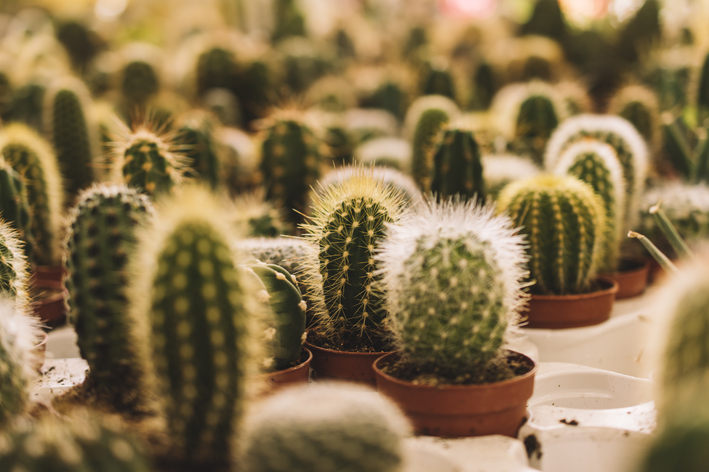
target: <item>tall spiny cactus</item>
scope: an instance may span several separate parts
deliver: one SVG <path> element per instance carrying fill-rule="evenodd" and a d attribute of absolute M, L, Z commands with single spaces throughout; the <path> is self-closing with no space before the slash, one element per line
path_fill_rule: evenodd
<path fill-rule="evenodd" d="M 411 429 L 406 419 L 395 405 L 383 396 L 371 395 L 369 389 L 350 384 L 320 384 L 315 387 L 296 387 L 277 394 L 260 404 L 247 419 L 243 449 L 244 466 L 251 472 L 319 472 L 333 471 L 344 472 L 394 472 L 400 470 L 404 461 L 403 441 Z"/>
<path fill-rule="evenodd" d="M 89 115 L 90 97 L 85 85 L 77 79 L 69 78 L 60 78 L 52 82 L 45 96 L 45 102 L 46 110 L 44 114 L 46 132 L 55 149 L 62 176 L 66 182 L 67 198 L 70 205 L 81 189 L 88 187 L 94 181 L 94 158 L 98 153 L 98 129 L 95 123 Z"/>
<path fill-rule="evenodd" d="M 313 243 L 317 254 L 318 267 L 310 267 L 308 273 L 319 273 L 321 277 L 311 276 L 307 282 L 316 313 L 324 327 L 331 330 L 342 329 L 347 333 L 381 325 L 386 317 L 383 294 L 379 282 L 378 265 L 373 258 L 383 237 L 386 223 L 398 223 L 403 210 L 403 199 L 401 194 L 374 177 L 371 170 L 362 169 L 348 179 L 330 186 L 324 194 L 315 196 L 310 224 L 302 226 L 307 232 L 305 238 Z M 312 264 L 316 259 L 308 259 L 307 263 Z"/>
<path fill-rule="evenodd" d="M 308 205 L 308 193 L 310 188 L 320 176 L 320 165 L 323 153 L 321 144 L 300 113 L 281 111 L 273 115 L 262 146 L 262 160 L 260 165 L 263 176 L 268 198 L 279 202 L 289 211 L 289 220 L 297 220 L 296 211 L 304 212 Z"/>
<path fill-rule="evenodd" d="M 27 257 L 31 257 L 34 244 L 34 239 L 32 231 L 32 217 L 27 195 L 26 186 L 21 176 L 10 167 L 0 153 L 0 218 L 13 227 L 17 232 L 19 237 L 24 243 L 24 250 Z"/>
<path fill-rule="evenodd" d="M 391 226 L 377 258 L 384 274 L 383 283 L 387 297 L 387 304 L 398 343 L 408 357 L 419 367 L 439 370 L 442 376 L 470 380 L 470 374 L 482 372 L 498 358 L 509 327 L 516 324 L 518 310 L 526 300 L 521 285 L 527 273 L 525 265 L 524 240 L 507 216 L 494 216 L 494 207 L 481 207 L 473 200 L 465 202 L 454 199 L 439 203 L 431 202 L 421 211 L 404 218 L 400 226 Z"/>
<path fill-rule="evenodd" d="M 485 192 L 483 174 L 483 168 L 479 148 L 473 132 L 460 125 L 453 124 L 445 128 L 433 157 L 433 164 L 430 190 L 440 198 L 445 198 L 456 195 L 466 198 L 471 198 L 477 195 L 480 200 L 485 200 Z"/>
<path fill-rule="evenodd" d="M 436 145 L 444 128 L 450 121 L 450 116 L 443 110 L 439 108 L 431 108 L 424 111 L 421 115 L 417 124 L 413 140 L 412 153 L 412 162 L 411 166 L 414 179 L 422 192 L 429 192 L 431 185 L 431 174 L 433 166 L 433 156 L 436 149 Z"/>
<path fill-rule="evenodd" d="M 122 185 L 95 185 L 81 194 L 77 204 L 70 212 L 70 224 L 67 236 L 64 264 L 67 273 L 65 283 L 69 291 L 69 314 L 78 336 L 77 342 L 83 358 L 87 360 L 90 370 L 87 381 L 81 386 L 103 406 L 139 414 L 147 412 L 145 385 L 146 367 L 149 357 L 145 344 L 144 333 L 136 331 L 138 324 L 131 316 L 127 301 L 128 273 L 128 259 L 133 251 L 136 239 L 135 232 L 138 225 L 152 215 L 152 205 L 146 196 Z"/>
<path fill-rule="evenodd" d="M 653 151 L 657 151 L 659 147 L 660 133 L 660 119 L 659 104 L 657 96 L 652 90 L 644 86 L 638 85 L 630 85 L 620 89 L 613 97 L 608 105 L 608 113 L 622 117 L 629 121 L 636 129 L 645 140 Z"/>
<path fill-rule="evenodd" d="M 605 230 L 605 211 L 600 197 L 595 194 L 591 186 L 570 176 L 541 175 L 512 183 L 503 190 L 498 199 L 499 213 L 507 212 L 516 226 L 524 228 L 521 233 L 527 235 L 530 275 L 530 280 L 537 281 L 532 287 L 532 293 L 560 295 L 582 293 L 589 290 L 600 261 L 603 235 Z"/>
<path fill-rule="evenodd" d="M 27 192 L 27 198 L 32 216 L 31 232 L 34 239 L 34 245 L 32 253 L 32 261 L 39 265 L 50 265 L 57 264 L 59 258 L 58 239 L 61 223 L 61 209 L 64 199 L 60 176 L 56 157 L 47 142 L 33 130 L 24 124 L 14 123 L 0 130 L 0 152 L 4 157 L 6 162 L 23 178 Z"/>
<path fill-rule="evenodd" d="M 251 326 L 259 309 L 253 294 L 242 280 L 241 272 L 234 266 L 234 255 L 229 247 L 233 231 L 226 227 L 218 203 L 207 191 L 197 187 L 187 187 L 170 198 L 163 198 L 153 224 L 139 236 L 139 251 L 131 268 L 134 276 L 129 292 L 130 307 L 138 318 L 148 320 L 151 326 L 151 346 L 156 368 L 162 407 L 167 419 L 168 448 L 159 460 L 168 469 L 178 464 L 190 470 L 227 470 L 232 460 L 231 451 L 236 427 L 242 414 L 246 380 L 253 372 Z"/>
<path fill-rule="evenodd" d="M 603 236 L 602 251 L 603 255 L 598 266 L 600 272 L 613 272 L 617 270 L 618 254 L 621 242 L 625 236 L 623 221 L 623 214 L 625 195 L 622 169 L 613 148 L 606 144 L 593 140 L 584 140 L 573 144 L 563 152 L 555 169 L 555 173 L 571 175 L 590 185 L 603 201 L 606 218 L 605 232 Z"/>
<path fill-rule="evenodd" d="M 176 143 L 190 160 L 190 167 L 196 172 L 200 179 L 206 182 L 214 189 L 218 187 L 220 182 L 221 166 L 213 136 L 214 122 L 206 113 L 193 111 L 179 118 L 175 126 L 177 133 Z"/>
<path fill-rule="evenodd" d="M 23 247 L 23 243 L 19 238 L 17 231 L 8 224 L 0 219 L 0 294 L 14 301 L 20 309 L 26 309 L 29 303 L 28 279 L 29 279 L 27 262 Z"/>

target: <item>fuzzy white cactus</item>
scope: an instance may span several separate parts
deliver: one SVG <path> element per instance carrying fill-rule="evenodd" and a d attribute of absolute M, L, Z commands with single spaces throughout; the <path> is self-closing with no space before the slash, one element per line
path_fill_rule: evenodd
<path fill-rule="evenodd" d="M 370 140 L 362 144 L 355 149 L 355 158 L 358 162 L 367 165 L 374 164 L 381 166 L 394 168 L 402 172 L 410 172 L 412 149 L 410 143 L 404 139 L 392 137 L 383 137 Z"/>
<path fill-rule="evenodd" d="M 518 180 L 534 176 L 540 172 L 540 168 L 528 159 L 520 156 L 509 154 L 493 154 L 482 156 L 483 170 L 483 176 L 485 181 L 485 185 L 488 195 L 496 196 L 503 187 L 509 183 Z"/>

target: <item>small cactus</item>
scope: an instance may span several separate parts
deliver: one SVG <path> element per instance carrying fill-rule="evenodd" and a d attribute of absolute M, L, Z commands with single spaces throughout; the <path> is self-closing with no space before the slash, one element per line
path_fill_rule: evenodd
<path fill-rule="evenodd" d="M 507 216 L 495 216 L 493 206 L 480 207 L 474 199 L 466 202 L 454 198 L 441 203 L 431 202 L 421 211 L 404 218 L 399 226 L 391 226 L 377 258 L 384 274 L 383 282 L 396 339 L 404 354 L 419 367 L 440 370 L 442 375 L 459 378 L 477 369 L 483 370 L 499 356 L 509 328 L 517 323 L 519 309 L 525 301 L 522 281 L 527 276 L 524 240 Z"/>
<path fill-rule="evenodd" d="M 274 264 L 284 268 L 291 274 L 299 276 L 303 270 L 305 260 L 312 251 L 308 242 L 300 239 L 279 237 L 277 238 L 250 238 L 239 241 L 238 248 L 245 254 L 250 256 L 266 264 Z"/>
<path fill-rule="evenodd" d="M 433 156 L 436 150 L 436 145 L 444 128 L 450 121 L 450 117 L 444 110 L 437 108 L 431 108 L 426 110 L 422 113 L 417 125 L 412 148 L 412 173 L 415 181 L 422 192 L 429 192 L 431 185 L 431 176 L 433 165 Z"/>
<path fill-rule="evenodd" d="M 160 50 L 156 47 L 147 43 L 132 43 L 123 48 L 122 54 L 124 58 L 120 73 L 120 90 L 127 103 L 129 114 L 136 107 L 143 108 L 159 93 L 161 82 L 158 70 L 158 66 L 163 59 Z"/>
<path fill-rule="evenodd" d="M 625 119 L 630 122 L 645 140 L 650 148 L 655 152 L 659 149 L 660 133 L 660 116 L 658 99 L 655 93 L 650 89 L 644 86 L 638 85 L 630 85 L 620 89 L 612 98 L 608 105 L 608 114 L 617 115 Z"/>
<path fill-rule="evenodd" d="M 238 195 L 233 201 L 233 209 L 232 213 L 234 224 L 242 226 L 242 232 L 248 237 L 277 237 L 292 232 L 292 226 L 286 222 L 281 211 L 270 202 L 265 200 L 263 191 L 258 191 L 251 193 L 243 193 Z"/>
<path fill-rule="evenodd" d="M 433 157 L 430 191 L 443 199 L 457 194 L 464 198 L 472 198 L 476 196 L 480 200 L 484 201 L 485 197 L 483 170 L 479 148 L 473 132 L 458 124 L 454 124 L 445 127 Z"/>
<path fill-rule="evenodd" d="M 562 295 L 589 292 L 602 255 L 602 239 L 605 229 L 605 210 L 600 197 L 595 194 L 591 186 L 572 177 L 542 174 L 538 176 L 512 183 L 503 190 L 498 199 L 498 209 L 500 213 L 506 212 L 512 219 L 515 226 L 522 227 L 522 234 L 527 235 L 530 276 L 530 281 L 537 281 L 532 287 L 532 293 Z"/>
<path fill-rule="evenodd" d="M 200 180 L 205 181 L 211 188 L 215 189 L 220 185 L 221 165 L 213 137 L 214 121 L 207 113 L 193 111 L 178 118 L 174 128 L 176 132 L 175 145 L 183 150 L 184 155 L 190 159 L 190 166 L 195 172 Z"/>
<path fill-rule="evenodd" d="M 207 90 L 215 88 L 223 88 L 235 93 L 238 80 L 239 68 L 235 53 L 230 47 L 212 46 L 210 45 L 198 56 L 196 66 L 196 86 L 198 95 L 204 94 Z"/>
<path fill-rule="evenodd" d="M 275 25 L 271 40 L 275 42 L 290 36 L 306 36 L 305 25 L 305 19 L 295 0 L 278 0 L 274 3 L 273 8 L 275 15 Z"/>
<path fill-rule="evenodd" d="M 29 299 L 28 282 L 29 278 L 28 271 L 28 266 L 24 252 L 23 243 L 19 238 L 17 231 L 7 223 L 0 219 L 0 294 L 16 302 L 19 308 L 24 309 L 29 305 Z"/>
<path fill-rule="evenodd" d="M 446 97 L 435 95 L 423 96 L 415 100 L 410 106 L 406 113 L 404 121 L 404 137 L 415 142 L 415 137 L 419 123 L 424 112 L 431 109 L 438 109 L 445 113 L 448 117 L 448 121 L 453 120 L 459 117 L 461 113 L 456 103 Z"/>
<path fill-rule="evenodd" d="M 598 268 L 599 272 L 609 273 L 617 270 L 618 254 L 621 242 L 625 237 L 623 221 L 623 214 L 625 195 L 622 169 L 613 148 L 606 144 L 593 140 L 584 140 L 573 144 L 563 152 L 554 173 L 571 175 L 590 185 L 603 201 L 606 218 L 606 225 L 603 237 L 603 254 Z"/>
<path fill-rule="evenodd" d="M 34 239 L 32 231 L 32 217 L 27 195 L 24 179 L 8 165 L 0 154 L 0 217 L 17 231 L 18 236 L 24 243 L 24 250 L 27 257 L 31 257 L 34 244 Z"/>
<path fill-rule="evenodd" d="M 382 396 L 372 395 L 368 389 L 354 385 L 333 383 L 307 387 L 295 387 L 277 394 L 261 403 L 247 419 L 244 433 L 243 462 L 245 469 L 254 472 L 360 472 L 395 472 L 401 470 L 404 462 L 404 438 L 410 434 L 410 425 L 398 408 L 389 400 Z"/>
<path fill-rule="evenodd" d="M 437 95 L 444 96 L 452 100 L 456 99 L 456 90 L 452 72 L 449 69 L 446 57 L 437 56 L 424 64 L 424 68 L 422 74 L 422 95 Z"/>

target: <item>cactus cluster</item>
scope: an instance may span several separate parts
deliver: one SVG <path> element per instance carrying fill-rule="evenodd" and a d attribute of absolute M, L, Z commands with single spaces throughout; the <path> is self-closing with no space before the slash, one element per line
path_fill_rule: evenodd
<path fill-rule="evenodd" d="M 479 147 L 472 131 L 458 124 L 454 123 L 444 128 L 442 136 L 439 141 L 438 146 L 433 156 L 430 191 L 443 199 L 457 195 L 466 198 L 476 197 L 483 202 L 485 198 L 483 171 Z"/>
<path fill-rule="evenodd" d="M 77 334 L 77 342 L 82 356 L 89 364 L 90 372 L 83 388 L 102 405 L 144 414 L 148 408 L 145 389 L 146 364 L 149 357 L 142 337 L 128 307 L 127 292 L 129 280 L 128 259 L 135 249 L 137 227 L 148 220 L 154 211 L 148 197 L 122 185 L 95 185 L 80 195 L 76 206 L 71 210 L 69 230 L 67 235 L 64 264 L 66 276 L 64 281 L 69 292 L 69 315 Z"/>
<path fill-rule="evenodd" d="M 530 280 L 535 282 L 531 293 L 562 295 L 588 292 L 602 256 L 602 244 L 606 221 L 603 202 L 590 185 L 580 181 L 572 176 L 542 175 L 512 183 L 503 190 L 498 199 L 498 209 L 500 213 L 506 212 L 517 227 L 522 227 L 521 233 L 527 236 L 530 276 Z"/>
<path fill-rule="evenodd" d="M 483 370 L 500 356 L 500 350 L 511 326 L 516 324 L 518 311 L 525 299 L 521 284 L 527 275 L 523 239 L 513 227 L 510 218 L 495 215 L 493 206 L 480 207 L 475 200 L 465 201 L 454 199 L 439 203 L 429 202 L 425 209 L 404 218 L 399 226 L 391 226 L 377 258 L 384 273 L 383 283 L 394 332 L 405 356 L 422 369 L 436 369 L 443 376 L 459 379 L 479 369 Z"/>
<path fill-rule="evenodd" d="M 280 393 L 265 401 L 247 418 L 244 432 L 243 457 L 244 468 L 252 472 L 326 472 L 330 471 L 353 472 L 362 471 L 375 472 L 395 472 L 402 469 L 404 461 L 404 438 L 410 434 L 410 425 L 395 405 L 383 396 L 372 395 L 368 389 L 354 385 L 333 383 L 307 387 L 295 387 Z"/>

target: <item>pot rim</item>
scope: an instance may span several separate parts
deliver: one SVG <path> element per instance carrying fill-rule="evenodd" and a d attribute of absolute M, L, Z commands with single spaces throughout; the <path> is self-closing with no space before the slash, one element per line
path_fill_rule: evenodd
<path fill-rule="evenodd" d="M 314 345 L 310 343 L 306 340 L 303 344 L 312 350 L 318 350 L 329 353 L 334 354 L 358 356 L 375 356 L 380 357 L 387 354 L 396 352 L 398 351 L 387 351 L 365 352 L 342 351 L 326 348 Z"/>
<path fill-rule="evenodd" d="M 536 375 L 540 364 L 530 357 L 520 352 L 509 349 L 504 349 L 505 351 L 516 354 L 531 362 L 532 368 L 524 374 L 515 376 L 509 379 L 493 382 L 481 384 L 461 385 L 452 385 L 444 384 L 435 386 L 414 384 L 409 381 L 399 379 L 383 372 L 379 367 L 380 362 L 395 356 L 399 356 L 404 352 L 401 350 L 393 351 L 377 359 L 373 364 L 373 369 L 376 375 L 382 377 L 391 382 L 410 389 L 427 390 L 433 391 L 437 390 L 480 391 L 493 388 L 503 388 L 510 384 L 521 382 Z"/>
<path fill-rule="evenodd" d="M 619 288 L 618 282 L 610 277 L 603 275 L 599 275 L 593 279 L 594 281 L 603 283 L 606 287 L 596 291 L 587 293 L 579 294 L 557 295 L 543 295 L 531 294 L 531 299 L 537 300 L 552 301 L 558 300 L 561 301 L 581 300 L 597 298 L 617 293 Z"/>
<path fill-rule="evenodd" d="M 306 360 L 299 364 L 288 368 L 280 370 L 262 374 L 267 377 L 272 376 L 279 374 L 285 374 L 293 371 L 298 370 L 309 367 L 310 364 L 313 358 L 313 354 L 311 350 L 304 345 L 301 347 L 309 354 Z"/>

